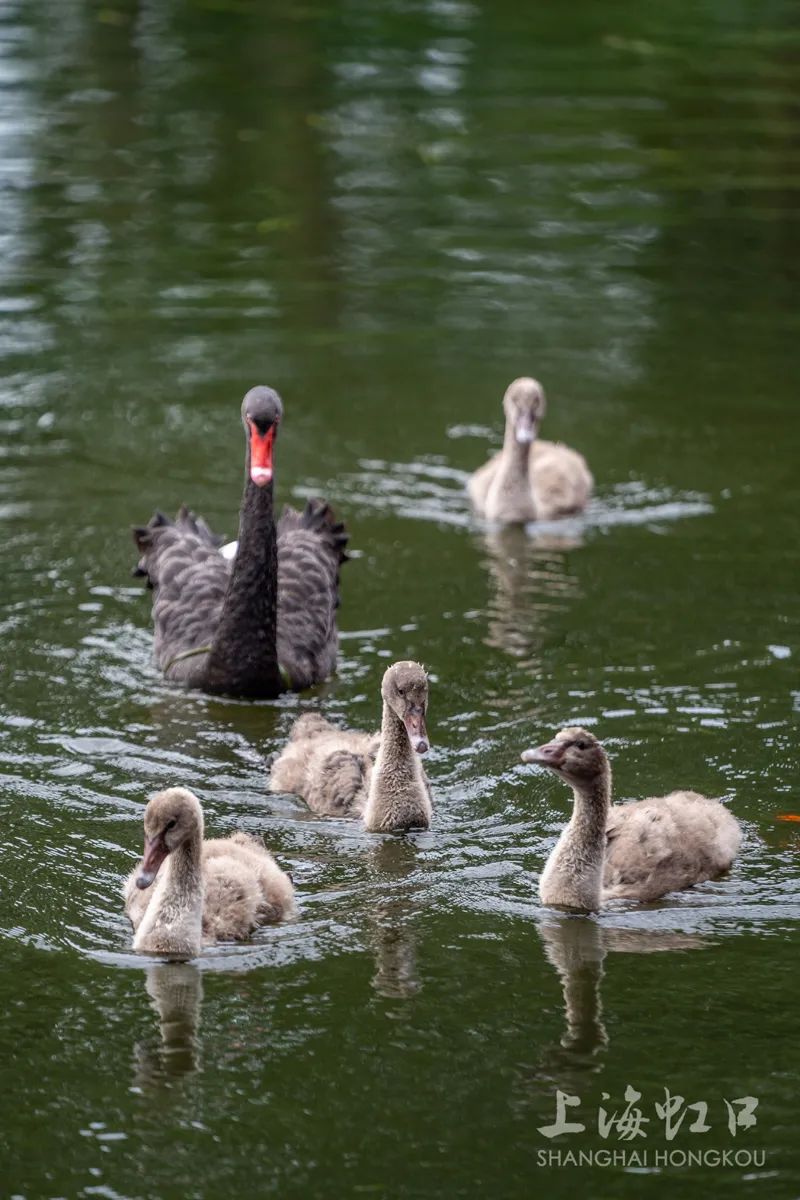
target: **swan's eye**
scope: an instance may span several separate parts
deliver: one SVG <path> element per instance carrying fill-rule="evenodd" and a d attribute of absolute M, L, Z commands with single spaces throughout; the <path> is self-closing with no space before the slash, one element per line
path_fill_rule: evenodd
<path fill-rule="evenodd" d="M 397 691 L 399 696 L 404 697 L 405 697 L 405 689 L 398 686 Z"/>
<path fill-rule="evenodd" d="M 584 750 L 588 749 L 589 743 L 582 739 L 574 743 L 576 747 L 580 750 Z"/>
<path fill-rule="evenodd" d="M 172 818 L 165 826 L 165 832 L 170 830 L 174 828 L 177 824 L 177 818 Z"/>

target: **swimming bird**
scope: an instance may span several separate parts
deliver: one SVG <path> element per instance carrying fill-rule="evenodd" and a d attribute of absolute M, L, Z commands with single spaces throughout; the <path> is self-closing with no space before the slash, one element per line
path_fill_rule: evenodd
<path fill-rule="evenodd" d="M 347 533 L 324 501 L 310 500 L 302 514 L 287 506 L 276 526 L 273 514 L 273 450 L 283 412 L 280 396 L 269 387 L 255 387 L 246 393 L 240 409 L 246 436 L 246 466 L 237 552 L 231 561 L 218 552 L 221 541 L 202 520 L 183 506 L 174 523 L 158 511 L 147 525 L 134 528 L 134 538 L 141 555 L 135 574 L 145 577 L 154 594 L 155 659 L 167 679 L 205 692 L 266 699 L 288 690 L 299 691 L 327 678 L 335 670 L 338 641 L 336 621 L 340 564 L 346 560 Z"/>
<path fill-rule="evenodd" d="M 248 938 L 257 926 L 293 915 L 294 891 L 290 876 L 281 870 L 260 839 L 239 831 L 226 838 L 204 840 L 203 814 L 198 798 L 186 788 L 171 787 L 151 797 L 144 812 L 145 851 L 142 860 L 123 885 L 125 908 L 135 931 L 133 947 L 136 951 L 166 954 L 178 958 L 195 958 L 203 944 Z"/>
<path fill-rule="evenodd" d="M 274 792 L 289 792 L 301 796 L 313 811 L 324 815 L 360 817 L 369 831 L 392 831 L 414 827 L 429 828 L 432 815 L 431 790 L 419 757 L 429 749 L 426 721 L 428 698 L 428 677 L 423 667 L 416 662 L 400 661 L 387 668 L 381 686 L 383 709 L 381 731 L 373 734 L 340 729 L 317 714 L 306 714 L 295 723 L 286 746 L 271 768 L 270 789 Z"/>
<path fill-rule="evenodd" d="M 574 812 L 551 854 L 540 879 L 539 892 L 543 903 L 595 912 L 609 899 L 650 901 L 717 876 L 729 869 L 738 851 L 742 835 L 739 823 L 720 801 L 689 791 L 675 791 L 665 796 L 619 805 L 611 805 L 611 769 L 605 750 L 594 735 L 578 726 L 562 729 L 550 743 L 522 753 L 522 761 L 548 767 L 574 789 Z"/>
<path fill-rule="evenodd" d="M 476 512 L 489 521 L 501 523 L 525 523 L 540 520 L 550 520 L 579 512 L 586 508 L 593 488 L 593 478 L 584 458 L 580 453 L 562 444 L 538 440 L 538 428 L 546 408 L 545 394 L 541 384 L 533 378 L 522 377 L 513 381 L 506 390 L 503 401 L 506 423 L 502 450 L 470 476 L 468 491 Z"/>

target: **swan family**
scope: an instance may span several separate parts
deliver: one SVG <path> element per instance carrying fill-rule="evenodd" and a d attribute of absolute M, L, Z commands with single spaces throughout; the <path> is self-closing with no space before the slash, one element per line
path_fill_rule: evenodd
<path fill-rule="evenodd" d="M 324 499 L 309 500 L 302 512 L 287 506 L 277 521 L 274 514 L 275 450 L 283 413 L 282 399 L 271 387 L 249 389 L 240 407 L 245 439 L 245 471 L 237 542 L 229 545 L 185 505 L 173 521 L 160 512 L 132 531 L 140 556 L 135 570 L 152 592 L 155 660 L 167 681 L 212 694 L 262 700 L 322 683 L 335 671 L 338 647 L 337 614 L 341 566 L 347 561 L 348 532 Z M 522 754 L 523 761 L 557 774 L 574 790 L 573 811 L 542 872 L 539 887 L 542 904 L 589 913 L 616 899 L 644 903 L 719 876 L 729 869 L 741 845 L 740 825 L 720 801 L 687 790 L 626 804 L 611 804 L 611 767 L 600 741 L 586 729 L 567 727 L 548 743 Z M 294 883 L 258 838 L 242 832 L 205 840 L 203 808 L 194 792 L 176 785 L 153 795 L 144 809 L 144 855 L 123 886 L 125 909 L 133 927 L 135 951 L 183 959 L 195 957 L 204 945 L 249 938 L 259 926 L 295 916 Z M 373 732 L 339 728 L 315 710 L 296 719 L 285 746 L 271 764 L 269 790 L 296 795 L 319 816 L 357 820 L 368 833 L 394 833 L 431 827 L 434 797 L 421 758 L 428 750 L 429 677 L 422 664 L 402 659 L 389 666 L 380 681 L 381 725 Z M 546 398 L 540 382 L 524 376 L 511 382 L 503 398 L 505 429 L 502 450 L 470 476 L 466 488 L 476 514 L 495 525 L 554 520 L 586 509 L 594 483 L 584 456 L 567 446 L 538 439 Z"/>

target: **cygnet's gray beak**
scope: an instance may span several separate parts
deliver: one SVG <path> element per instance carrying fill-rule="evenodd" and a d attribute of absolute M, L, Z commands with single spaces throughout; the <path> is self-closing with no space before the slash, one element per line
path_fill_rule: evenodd
<path fill-rule="evenodd" d="M 143 890 L 151 886 L 163 861 L 168 855 L 169 851 L 163 836 L 157 836 L 151 839 L 145 837 L 145 848 L 139 871 L 135 881 L 138 888 Z"/>
<path fill-rule="evenodd" d="M 423 754 L 427 752 L 430 746 L 427 733 L 424 710 L 419 705 L 410 705 L 406 710 L 404 717 L 404 722 L 413 749 L 419 754 Z"/>
<path fill-rule="evenodd" d="M 565 743 L 556 740 L 538 747 L 522 751 L 521 758 L 523 762 L 548 767 L 556 770 L 560 768 L 565 752 Z"/>

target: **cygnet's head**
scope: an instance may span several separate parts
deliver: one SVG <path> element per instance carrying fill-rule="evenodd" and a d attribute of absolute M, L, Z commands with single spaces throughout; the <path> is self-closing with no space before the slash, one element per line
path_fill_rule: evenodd
<path fill-rule="evenodd" d="M 573 785 L 587 785 L 610 770 L 608 759 L 602 745 L 593 734 L 580 727 L 569 727 L 561 730 L 552 741 L 537 748 L 524 751 L 521 756 L 523 762 L 536 764 L 550 769 Z"/>
<path fill-rule="evenodd" d="M 535 379 L 528 377 L 520 377 L 512 382 L 506 390 L 503 401 L 503 407 L 507 424 L 513 428 L 516 441 L 522 445 L 530 445 L 537 435 L 539 424 L 546 410 L 545 394 L 541 384 Z"/>
<path fill-rule="evenodd" d="M 426 726 L 426 715 L 428 700 L 428 678 L 424 668 L 420 664 L 410 661 L 401 661 L 392 665 L 384 674 L 381 689 L 383 699 L 405 725 L 412 748 L 420 755 L 430 749 Z"/>
<path fill-rule="evenodd" d="M 144 815 L 145 849 L 136 883 L 141 890 L 149 887 L 153 882 L 164 859 L 179 846 L 193 837 L 203 837 L 203 819 L 201 806 L 196 796 L 190 790 L 180 787 L 173 787 L 156 794 L 148 802 Z"/>
<path fill-rule="evenodd" d="M 249 390 L 244 397 L 241 410 L 249 448 L 248 463 L 249 477 L 256 486 L 261 487 L 272 482 L 273 474 L 273 449 L 279 423 L 283 415 L 282 399 L 274 389 L 264 386 L 258 386 Z"/>

